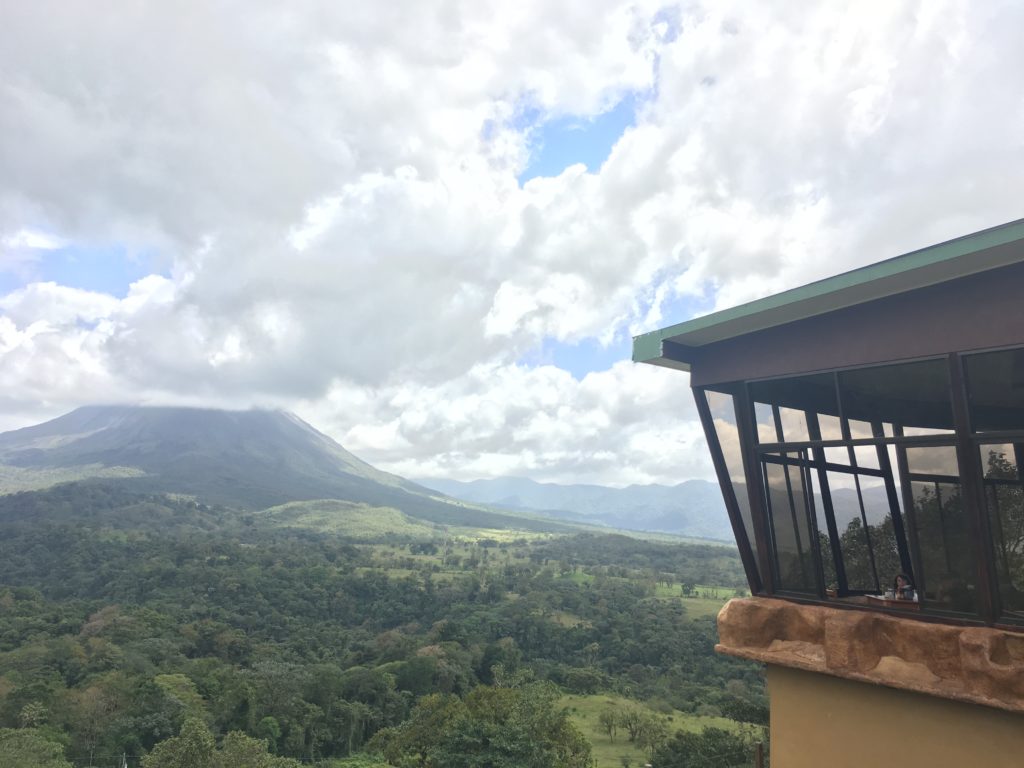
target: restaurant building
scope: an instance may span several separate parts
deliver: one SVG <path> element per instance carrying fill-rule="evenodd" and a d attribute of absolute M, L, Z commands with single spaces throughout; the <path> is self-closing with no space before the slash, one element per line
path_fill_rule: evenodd
<path fill-rule="evenodd" d="M 720 652 L 766 662 L 770 698 L 773 763 L 786 768 L 827 765 L 1024 766 L 1024 257 L 1024 219 L 634 338 L 633 360 L 687 372 L 753 597 L 729 602 L 719 616 Z"/>

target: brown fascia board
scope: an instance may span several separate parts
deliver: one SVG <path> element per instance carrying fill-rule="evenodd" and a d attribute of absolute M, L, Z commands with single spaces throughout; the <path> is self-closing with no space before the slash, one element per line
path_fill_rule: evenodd
<path fill-rule="evenodd" d="M 1022 219 L 844 273 L 745 304 L 635 337 L 632 360 L 688 371 L 693 360 L 693 351 L 680 354 L 680 350 L 688 350 L 773 327 L 814 317 L 847 307 L 949 281 L 1024 260 L 1024 219 Z"/>

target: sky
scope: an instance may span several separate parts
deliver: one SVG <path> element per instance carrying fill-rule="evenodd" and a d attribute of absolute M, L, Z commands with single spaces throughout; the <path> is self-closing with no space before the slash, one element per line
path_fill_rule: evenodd
<path fill-rule="evenodd" d="M 559 483 L 676 483 L 713 474 L 684 373 L 630 363 L 631 336 L 1024 216 L 1024 5 L 1013 2 L 665 2 L 661 0 L 306 2 L 88 2 L 0 0 L 0 430 L 21 428 L 93 402 L 292 410 L 365 460 L 408 477 L 486 478 L 512 475 Z"/>

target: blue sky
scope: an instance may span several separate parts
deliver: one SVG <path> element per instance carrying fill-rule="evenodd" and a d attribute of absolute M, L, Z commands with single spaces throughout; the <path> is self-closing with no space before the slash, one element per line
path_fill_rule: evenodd
<path fill-rule="evenodd" d="M 150 254 L 132 254 L 122 245 L 90 246 L 70 244 L 63 247 L 36 251 L 38 259 L 29 270 L 18 272 L 0 272 L 0 293 L 14 290 L 30 282 L 54 282 L 61 285 L 109 294 L 119 298 L 125 297 L 131 283 L 159 270 L 156 257 Z"/>
<path fill-rule="evenodd" d="M 591 173 L 597 172 L 610 153 L 615 144 L 625 131 L 635 120 L 635 97 L 630 94 L 604 113 L 590 119 L 573 116 L 565 116 L 546 121 L 536 128 L 531 142 L 532 148 L 530 162 L 519 178 L 521 184 L 539 176 L 556 176 L 572 164 L 583 163 Z M 527 113 L 524 118 L 536 120 L 537 114 Z"/>
<path fill-rule="evenodd" d="M 518 178 L 521 185 L 534 178 L 557 176 L 570 166 L 583 162 L 589 173 L 596 173 L 610 154 L 615 144 L 635 121 L 635 96 L 629 94 L 608 110 L 595 117 L 562 116 L 543 122 L 533 130 L 530 162 Z M 593 371 L 605 370 L 618 361 L 628 359 L 631 354 L 631 339 L 621 333 L 611 344 L 604 346 L 597 339 L 587 338 L 575 343 L 567 343 L 549 339 L 540 347 L 521 361 L 529 364 L 551 364 L 568 371 L 578 380 Z M 536 111 L 526 111 L 523 121 L 536 121 L 541 117 Z"/>
<path fill-rule="evenodd" d="M 521 127 L 530 131 L 531 158 L 529 164 L 518 178 L 521 185 L 533 178 L 557 176 L 571 166 L 582 162 L 590 173 L 597 173 L 618 140 L 635 121 L 637 98 L 632 94 L 628 94 L 605 112 L 590 118 L 569 115 L 548 119 L 537 109 L 525 109 L 518 122 Z M 29 273 L 0 272 L 0 292 L 7 292 L 34 281 L 50 281 L 66 286 L 109 294 L 119 298 L 125 297 L 131 283 L 158 270 L 157 258 L 151 254 L 131 253 L 120 244 L 98 245 L 71 244 L 60 248 L 36 251 L 39 258 Z M 570 344 L 549 339 L 520 361 L 532 365 L 551 364 L 568 371 L 579 381 L 589 372 L 605 370 L 616 362 L 631 357 L 631 341 L 627 334 L 621 332 L 610 345 L 604 346 L 592 337 Z"/>
<path fill-rule="evenodd" d="M 597 173 L 624 132 L 635 123 L 638 97 L 630 92 L 602 114 L 592 117 L 566 115 L 548 119 L 537 109 L 525 109 L 517 122 L 521 128 L 530 132 L 531 157 L 528 166 L 518 177 L 521 185 L 533 178 L 557 176 L 570 166 L 583 162 L 589 173 Z M 0 292 L 8 292 L 33 281 L 50 281 L 66 286 L 105 293 L 120 298 L 125 297 L 131 283 L 160 269 L 156 255 L 132 253 L 120 244 L 96 245 L 70 244 L 59 248 L 37 251 L 38 259 L 28 273 L 0 272 Z M 629 359 L 631 354 L 631 338 L 625 330 L 621 330 L 610 344 L 604 345 L 594 337 L 572 342 L 563 342 L 548 338 L 518 362 L 529 365 L 554 365 L 571 373 L 575 379 L 581 380 L 590 372 L 606 370 L 619 361 Z M 679 322 L 709 308 L 712 300 L 670 297 L 662 309 L 665 323 Z"/>
<path fill-rule="evenodd" d="M 523 358 L 520 362 L 533 365 L 550 364 L 570 372 L 576 380 L 581 380 L 590 372 L 606 370 L 619 361 L 631 359 L 632 349 L 632 338 L 624 331 L 618 334 L 610 344 L 602 345 L 597 339 L 589 338 L 573 343 L 547 339 L 541 348 Z M 702 296 L 670 296 L 661 307 L 662 318 L 659 327 L 684 321 L 697 315 L 711 310 L 714 304 L 714 295 L 708 291 Z M 648 305 L 641 307 L 642 312 L 650 309 Z"/>
<path fill-rule="evenodd" d="M 638 483 L 714 475 L 678 373 L 627 364 L 631 334 L 686 320 L 717 305 L 737 303 L 1019 217 L 1024 175 L 1006 172 L 1024 161 L 1021 118 L 1011 108 L 1024 92 L 1023 4 L 975 4 L 954 0 L 932 14 L 912 5 L 751 3 L 601 1 L 579 8 L 557 4 L 463 3 L 440 19 L 433 4 L 402 1 L 355 15 L 338 3 L 282 19 L 275 3 L 188 3 L 188 25 L 178 4 L 145 3 L 114 25 L 88 3 L 63 3 L 58 20 L 47 3 L 25 3 L 0 30 L 0 49 L 20 106 L 2 114 L 0 163 L 0 430 L 23 426 L 91 402 L 193 403 L 216 407 L 280 407 L 295 411 L 370 462 L 401 475 L 467 478 L 516 475 L 557 482 Z M 178 257 L 181 274 L 140 286 L 137 299 L 117 307 L 62 291 L 9 292 L 35 279 L 123 296 L 133 280 L 167 270 Z M 335 196 L 301 260 L 290 249 L 300 212 L 321 206 Z M 188 275 L 189 247 L 208 237 L 216 243 Z M 629 174 L 601 173 L 613 148 Z M 672 295 L 681 273 L 700 296 Z M 549 293 L 567 275 L 574 302 Z M 583 180 L 562 173 L 576 162 L 588 169 Z M 619 141 L 642 125 L 645 141 Z"/>

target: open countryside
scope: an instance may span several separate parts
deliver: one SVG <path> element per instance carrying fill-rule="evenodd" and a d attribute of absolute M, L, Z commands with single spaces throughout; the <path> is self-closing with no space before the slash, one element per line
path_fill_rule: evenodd
<path fill-rule="evenodd" d="M 717 739 L 745 759 L 765 736 L 767 705 L 760 667 L 714 654 L 715 616 L 729 597 L 748 594 L 740 560 L 732 544 L 601 528 L 464 503 L 367 467 L 294 417 L 270 414 L 203 414 L 163 409 L 88 410 L 32 429 L 0 436 L 0 454 L 9 465 L 51 479 L 59 466 L 79 479 L 32 491 L 11 489 L 0 497 L 0 713 L 0 755 L 21 755 L 24 765 L 176 766 L 198 749 L 207 765 L 234 765 L 251 758 L 266 766 L 469 766 L 501 757 L 509 765 L 642 766 L 662 751 L 696 755 L 707 749 L 672 739 Z M 150 454 L 145 470 L 112 479 L 100 459 L 123 465 L 144 433 Z M 360 499 L 303 499 L 276 503 L 291 490 L 320 483 Z M 178 425 L 192 419 L 187 441 Z"/>

